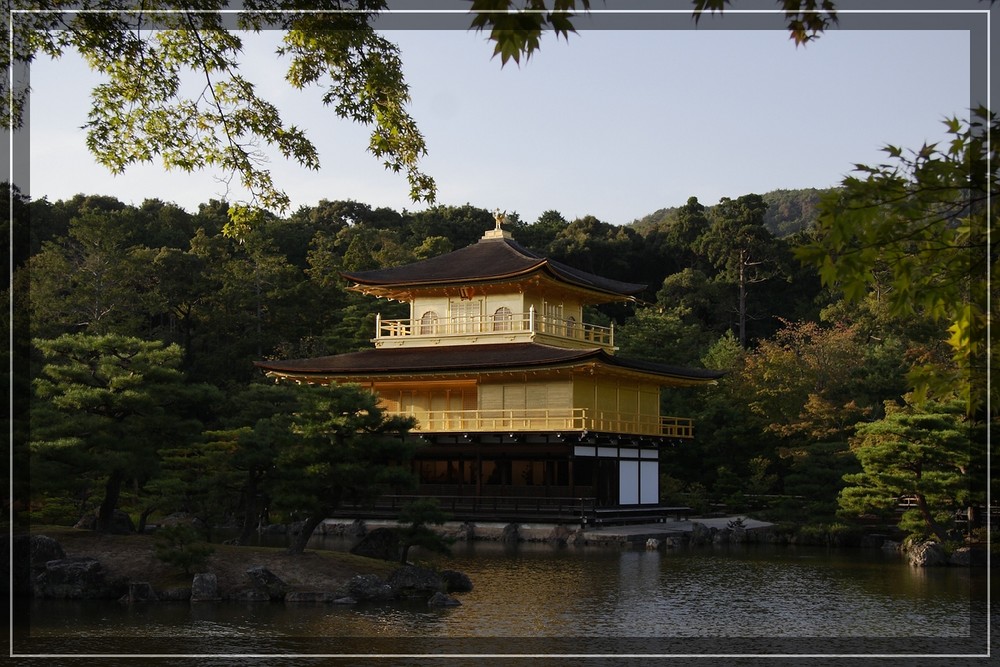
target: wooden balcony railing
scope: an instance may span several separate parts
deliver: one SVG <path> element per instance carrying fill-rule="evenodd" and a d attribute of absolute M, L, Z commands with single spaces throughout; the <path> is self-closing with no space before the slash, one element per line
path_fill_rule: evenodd
<path fill-rule="evenodd" d="M 693 438 L 693 421 L 687 418 L 599 412 L 581 408 L 553 409 L 513 409 L 389 412 L 391 416 L 414 417 L 417 421 L 414 433 L 488 432 L 506 431 L 511 432 L 546 431 L 575 432 L 587 431 L 635 435 L 649 435 L 688 439 Z"/>
<path fill-rule="evenodd" d="M 614 348 L 614 326 L 609 327 L 540 315 L 532 308 L 526 313 L 507 313 L 503 316 L 493 315 L 426 320 L 420 319 L 382 319 L 379 314 L 376 323 L 376 341 L 403 338 L 436 338 L 475 335 L 493 335 L 502 336 L 520 333 L 541 334 L 577 341 L 600 347 Z"/>

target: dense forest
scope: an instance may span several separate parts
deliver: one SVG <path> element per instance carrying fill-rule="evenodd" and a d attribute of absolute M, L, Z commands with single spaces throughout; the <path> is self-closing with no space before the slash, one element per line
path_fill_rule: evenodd
<path fill-rule="evenodd" d="M 405 306 L 349 293 L 339 272 L 396 266 L 473 244 L 495 224 L 491 212 L 468 204 L 400 212 L 352 201 L 321 201 L 284 217 L 268 216 L 237 237 L 222 233 L 229 219 L 227 202 L 209 201 L 193 213 L 155 199 L 134 207 L 107 196 L 81 194 L 68 201 L 29 200 L 13 191 L 14 235 L 15 393 L 30 397 L 30 419 L 16 426 L 15 442 L 30 443 L 30 485 L 17 485 L 18 509 L 38 522 L 71 522 L 104 504 L 145 518 L 183 511 L 245 527 L 255 522 L 247 497 L 269 497 L 273 521 L 295 517 L 279 512 L 287 481 L 270 474 L 281 438 L 260 445 L 265 428 L 275 428 L 284 401 L 254 368 L 254 360 L 344 353 L 369 347 L 377 315 L 406 318 Z M 714 388 L 663 393 L 663 413 L 695 418 L 696 440 L 670 448 L 662 458 L 662 499 L 706 511 L 719 503 L 731 511 L 760 511 L 771 519 L 824 525 L 896 519 L 898 497 L 914 489 L 931 504 L 903 521 L 914 532 L 950 529 L 958 510 L 984 502 L 985 493 L 969 480 L 985 478 L 981 427 L 947 397 L 918 409 L 908 403 L 913 370 L 918 364 L 954 365 L 941 325 L 925 311 L 900 312 L 881 294 L 892 286 L 877 278 L 867 293 L 851 298 L 822 284 L 816 268 L 799 262 L 794 252 L 815 234 L 817 203 L 823 191 L 784 191 L 736 196 L 708 205 L 693 198 L 620 227 L 589 216 L 569 221 L 552 209 L 531 223 L 509 213 L 506 226 L 520 244 L 543 255 L 609 278 L 649 285 L 634 303 L 603 306 L 588 315 L 596 323 L 615 323 L 620 355 L 727 371 Z M 889 471 L 898 486 L 874 491 L 877 466 L 892 467 L 892 460 L 866 461 L 893 429 L 907 429 L 921 451 L 924 480 L 907 478 L 907 469 Z M 108 373 L 101 398 L 87 402 L 99 364 L 129 358 L 128 373 Z M 68 417 L 106 436 L 80 448 L 61 425 Z"/>

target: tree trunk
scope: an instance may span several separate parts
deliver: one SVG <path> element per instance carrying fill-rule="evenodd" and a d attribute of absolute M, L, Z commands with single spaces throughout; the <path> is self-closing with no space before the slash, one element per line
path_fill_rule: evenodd
<path fill-rule="evenodd" d="M 915 497 L 918 509 L 922 516 L 926 524 L 939 542 L 943 543 L 948 541 L 949 537 L 943 526 L 934 519 L 927 505 L 925 498 L 922 494 L 917 494 Z"/>
<path fill-rule="evenodd" d="M 144 533 L 147 521 L 149 516 L 155 511 L 156 507 L 154 506 L 150 506 L 143 510 L 140 516 L 137 528 L 137 532 L 140 534 Z"/>
<path fill-rule="evenodd" d="M 307 543 L 318 525 L 327 517 L 327 512 L 311 515 L 305 522 L 301 531 L 293 540 L 286 553 L 290 555 L 299 555 L 303 553 Z"/>
<path fill-rule="evenodd" d="M 248 545 L 251 539 L 253 531 L 259 526 L 261 514 L 259 504 L 257 500 L 258 492 L 258 483 L 259 477 L 253 469 L 248 474 L 247 482 L 245 490 L 243 523 L 241 533 L 238 539 L 237 545 L 244 546 Z"/>
<path fill-rule="evenodd" d="M 739 291 L 738 300 L 738 312 L 739 342 L 741 347 L 746 348 L 746 267 L 745 252 L 741 250 L 739 261 L 738 284 Z"/>
<path fill-rule="evenodd" d="M 122 485 L 124 481 L 124 474 L 119 471 L 114 471 L 110 475 L 106 483 L 105 490 L 105 495 L 99 510 L 96 525 L 97 531 L 102 532 L 110 532 L 112 524 L 114 512 L 116 510 Z"/>

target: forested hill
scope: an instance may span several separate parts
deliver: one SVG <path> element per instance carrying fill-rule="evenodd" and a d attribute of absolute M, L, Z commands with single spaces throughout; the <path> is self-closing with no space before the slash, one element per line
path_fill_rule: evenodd
<path fill-rule="evenodd" d="M 768 207 L 764 217 L 765 227 L 776 237 L 785 238 L 807 228 L 815 219 L 819 197 L 829 190 L 807 189 L 775 190 L 762 195 Z M 650 229 L 669 224 L 675 220 L 682 207 L 676 206 L 658 210 L 632 222 L 630 226 L 643 235 Z M 701 202 L 709 212 L 716 206 Z"/>

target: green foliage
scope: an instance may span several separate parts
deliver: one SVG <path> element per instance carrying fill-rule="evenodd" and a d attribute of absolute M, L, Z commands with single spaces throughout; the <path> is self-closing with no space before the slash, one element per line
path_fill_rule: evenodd
<path fill-rule="evenodd" d="M 989 198 L 999 191 L 995 166 L 1000 158 L 1000 124 L 994 114 L 981 107 L 967 123 L 953 117 L 944 122 L 951 139 L 942 145 L 930 144 L 909 152 L 894 146 L 884 148 L 893 164 L 855 167 L 861 176 L 846 177 L 841 188 L 823 198 L 815 238 L 795 251 L 801 259 L 817 268 L 824 284 L 842 291 L 847 299 L 858 301 L 874 290 L 887 302 L 894 315 L 903 316 L 918 313 L 945 326 L 952 351 L 952 364 L 914 364 L 911 378 L 917 398 L 960 396 L 973 414 L 985 403 L 986 338 L 988 234 L 996 218 L 987 219 Z"/>
<path fill-rule="evenodd" d="M 954 511 L 966 507 L 972 499 L 971 481 L 968 476 L 971 459 L 971 442 L 969 425 L 963 417 L 961 407 L 954 405 L 928 404 L 922 407 L 887 404 L 885 417 L 878 421 L 859 425 L 852 448 L 862 468 L 861 472 L 844 476 L 846 486 L 840 493 L 840 504 L 845 516 L 857 516 L 872 512 L 884 512 L 894 508 L 903 497 L 909 499 L 916 507 L 905 514 L 900 527 L 914 533 L 931 534 L 946 542 Z"/>
<path fill-rule="evenodd" d="M 33 499 L 29 514 L 30 522 L 38 524 L 73 526 L 85 512 L 81 509 L 80 502 L 67 496 L 62 496 L 41 494 Z"/>
<path fill-rule="evenodd" d="M 401 491 L 415 484 L 414 476 L 403 466 L 413 455 L 415 447 L 402 437 L 414 423 L 410 418 L 386 417 L 374 393 L 356 385 L 306 386 L 295 387 L 300 392 L 298 409 L 292 417 L 291 431 L 296 437 L 295 445 L 280 449 L 275 459 L 275 480 L 272 487 L 274 504 L 278 509 L 305 516 L 307 528 L 291 548 L 291 552 L 300 553 L 316 525 L 344 502 L 368 503 L 389 490 Z"/>
<path fill-rule="evenodd" d="M 832 522 L 836 519 L 839 506 L 837 497 L 845 485 L 844 476 L 859 473 L 860 468 L 855 455 L 846 442 L 821 442 L 779 448 L 779 455 L 787 468 L 782 480 L 785 497 L 776 509 L 777 516 L 796 521 Z"/>
<path fill-rule="evenodd" d="M 738 337 L 741 344 L 747 345 L 747 320 L 751 316 L 748 293 L 752 285 L 762 283 L 785 273 L 784 245 L 764 227 L 763 218 L 767 206 L 761 195 L 749 194 L 734 200 L 724 197 L 713 211 L 713 220 L 707 231 L 698 237 L 696 247 L 697 251 L 707 257 L 718 272 L 718 279 L 736 287 L 736 298 L 733 307 L 737 317 Z"/>
<path fill-rule="evenodd" d="M 764 224 L 771 233 L 779 238 L 783 238 L 806 232 L 812 228 L 818 215 L 818 206 L 820 195 L 829 191 L 813 189 L 787 190 L 781 189 L 763 194 L 764 200 L 768 207 L 764 217 Z"/>
<path fill-rule="evenodd" d="M 169 565 L 180 568 L 187 575 L 192 575 L 196 570 L 204 567 L 210 557 L 214 552 L 214 548 L 204 542 L 196 529 L 191 524 L 176 524 L 159 528 L 156 532 L 154 543 L 154 553 L 157 559 Z"/>
<path fill-rule="evenodd" d="M 67 334 L 55 339 L 37 339 L 33 342 L 45 361 L 34 383 L 31 417 L 31 449 L 34 465 L 40 469 L 73 471 L 75 477 L 59 479 L 46 475 L 33 490 L 42 492 L 50 484 L 60 489 L 78 485 L 81 478 L 92 484 L 103 483 L 105 489 L 98 520 L 99 529 L 108 529 L 123 484 L 128 478 L 141 485 L 157 472 L 160 449 L 196 436 L 202 426 L 196 417 L 198 407 L 211 402 L 216 393 L 210 386 L 186 385 L 179 369 L 180 348 L 113 334 L 99 336 Z"/>
<path fill-rule="evenodd" d="M 435 499 L 420 499 L 411 502 L 404 506 L 399 515 L 398 522 L 403 525 L 396 529 L 402 545 L 401 564 L 406 565 L 410 547 L 418 547 L 432 552 L 446 555 L 450 554 L 450 546 L 455 540 L 441 535 L 428 527 L 429 524 L 442 525 L 451 517 L 441 509 L 439 502 Z"/>
<path fill-rule="evenodd" d="M 708 334 L 696 324 L 683 322 L 676 312 L 666 312 L 651 308 L 638 308 L 633 317 L 616 330 L 616 343 L 620 345 L 622 355 L 669 363 L 689 365 L 697 363 L 707 344 Z"/>
<path fill-rule="evenodd" d="M 222 172 L 226 181 L 236 178 L 251 197 L 248 202 L 231 207 L 227 230 L 236 236 L 250 230 L 259 209 L 286 210 L 290 199 L 274 182 L 266 165 L 273 153 L 311 170 L 321 167 L 315 146 L 302 129 L 285 122 L 274 104 L 260 96 L 240 65 L 243 44 L 238 31 L 280 27 L 286 32 L 277 55 L 291 59 L 286 78 L 293 87 L 326 86 L 323 102 L 340 117 L 372 127 L 368 151 L 390 171 L 406 173 L 413 201 L 434 200 L 435 182 L 418 168 L 426 149 L 424 139 L 406 108 L 410 100 L 397 47 L 376 32 L 372 25 L 385 3 L 361 2 L 349 13 L 340 1 L 312 3 L 310 10 L 332 10 L 328 13 L 298 13 L 298 3 L 268 0 L 236 15 L 222 15 L 216 2 L 195 10 L 164 2 L 165 11 L 121 3 L 103 7 L 106 12 L 27 12 L 12 15 L 16 35 L 6 66 L 22 67 L 41 54 L 57 59 L 68 51 L 77 51 L 104 80 L 93 88 L 86 143 L 98 162 L 118 174 L 132 164 L 160 160 L 165 168 L 189 171 L 208 167 Z M 2 114 L 16 127 L 20 126 L 26 89 L 16 89 L 3 96 Z M 56 3 L 50 9 L 74 9 L 70 3 Z M 190 89 L 184 84 L 191 80 L 203 82 Z"/>

